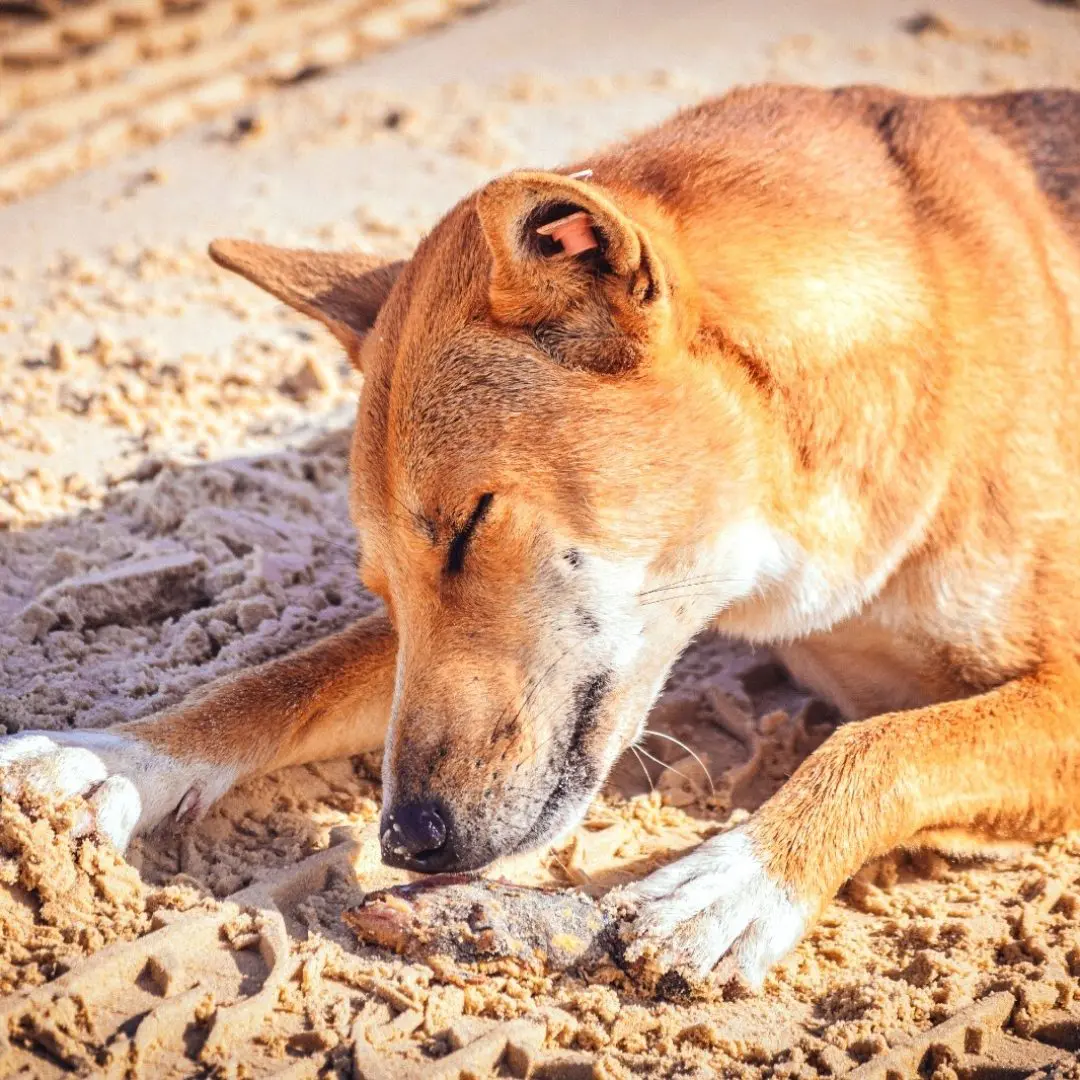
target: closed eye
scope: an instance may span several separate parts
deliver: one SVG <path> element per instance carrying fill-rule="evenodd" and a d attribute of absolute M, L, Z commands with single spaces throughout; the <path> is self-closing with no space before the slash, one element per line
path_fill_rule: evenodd
<path fill-rule="evenodd" d="M 454 575 L 460 573 L 463 568 L 466 551 L 475 531 L 489 510 L 494 497 L 493 493 L 485 493 L 480 497 L 472 514 L 466 524 L 451 539 L 448 550 L 445 570 L 449 574 Z"/>

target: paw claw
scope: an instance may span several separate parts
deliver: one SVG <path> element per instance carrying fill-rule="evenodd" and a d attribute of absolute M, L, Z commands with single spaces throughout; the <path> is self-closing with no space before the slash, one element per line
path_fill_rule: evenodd
<path fill-rule="evenodd" d="M 174 817 L 177 824 L 184 825 L 195 822 L 202 816 L 203 810 L 201 803 L 200 792 L 197 787 L 192 787 L 184 795 L 176 809 Z"/>

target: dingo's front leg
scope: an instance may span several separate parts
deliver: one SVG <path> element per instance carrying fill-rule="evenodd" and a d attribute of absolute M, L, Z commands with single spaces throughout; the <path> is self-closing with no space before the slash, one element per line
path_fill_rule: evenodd
<path fill-rule="evenodd" d="M 638 952 L 652 939 L 667 963 L 691 965 L 704 975 L 728 952 L 751 983 L 760 984 L 770 966 L 787 953 L 843 882 L 867 860 L 904 844 L 922 845 L 958 835 L 979 841 L 1045 839 L 1080 825 L 1080 674 L 1070 661 L 975 697 L 845 725 L 808 758 L 779 792 L 743 826 L 708 840 L 691 854 L 658 871 L 628 891 L 640 903 Z"/>
<path fill-rule="evenodd" d="M 195 819 L 240 778 L 291 764 L 345 756 L 382 745 L 393 692 L 397 640 L 386 617 L 371 616 L 294 654 L 214 682 L 174 710 L 99 731 L 28 731 L 0 740 L 0 791 L 11 796 L 27 788 L 58 798 L 85 795 L 92 815 L 83 828 L 97 830 L 123 849 L 134 833 L 148 830 L 173 813 L 179 821 Z"/>

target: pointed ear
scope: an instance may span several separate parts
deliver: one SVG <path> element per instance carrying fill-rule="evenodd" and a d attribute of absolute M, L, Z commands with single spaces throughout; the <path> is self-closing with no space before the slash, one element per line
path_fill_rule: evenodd
<path fill-rule="evenodd" d="M 352 252 L 319 252 L 310 250 L 281 248 L 243 240 L 219 239 L 210 244 L 209 255 L 217 264 L 246 278 L 293 308 L 323 323 L 343 344 L 353 362 L 358 363 L 360 345 L 405 264 L 402 260 L 386 263 L 375 257 Z"/>
<path fill-rule="evenodd" d="M 478 195 L 477 210 L 493 259 L 492 301 L 509 318 L 545 320 L 556 317 L 563 310 L 595 295 L 597 282 L 607 287 L 608 297 L 623 314 L 646 315 L 645 309 L 666 297 L 668 287 L 664 270 L 646 230 L 625 213 L 601 186 L 576 177 L 546 172 L 516 172 L 491 182 Z"/>

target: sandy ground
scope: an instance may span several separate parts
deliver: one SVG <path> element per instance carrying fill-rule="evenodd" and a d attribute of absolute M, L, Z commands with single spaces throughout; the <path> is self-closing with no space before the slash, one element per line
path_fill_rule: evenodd
<path fill-rule="evenodd" d="M 343 47 L 320 78 L 270 80 L 246 73 L 238 97 L 212 113 L 150 147 L 134 127 L 110 146 L 111 162 L 47 187 L 34 170 L 0 217 L 0 721 L 6 729 L 94 727 L 160 710 L 219 674 L 281 654 L 373 608 L 355 581 L 345 494 L 347 430 L 359 386 L 326 335 L 208 263 L 204 244 L 218 234 L 404 253 L 455 198 L 505 167 L 556 163 L 740 80 L 879 81 L 917 90 L 974 90 L 1051 83 L 1080 86 L 1080 13 L 1068 4 L 965 2 L 936 6 L 918 34 L 900 24 L 928 7 L 819 0 L 813 4 L 539 0 L 500 3 L 354 64 Z M 368 891 L 408 879 L 379 865 L 373 829 L 379 806 L 378 761 L 358 759 L 293 769 L 243 785 L 191 834 L 138 840 L 126 861 L 105 846 L 68 837 L 75 808 L 0 803 L 0 1075 L 441 1077 L 525 1076 L 966 1077 L 1080 1076 L 1080 836 L 980 864 L 924 856 L 886 860 L 861 872 L 757 997 L 728 980 L 688 997 L 637 984 L 609 962 L 582 974 L 545 972 L 515 961 L 406 960 L 359 942 L 341 919 Z M 496 868 L 504 878 L 601 894 L 736 821 L 759 804 L 832 729 L 829 711 L 806 699 L 767 658 L 734 644 L 704 639 L 687 654 L 649 726 L 685 741 L 697 757 L 657 735 L 644 746 L 659 761 L 624 761 L 586 822 L 559 848 Z"/>

